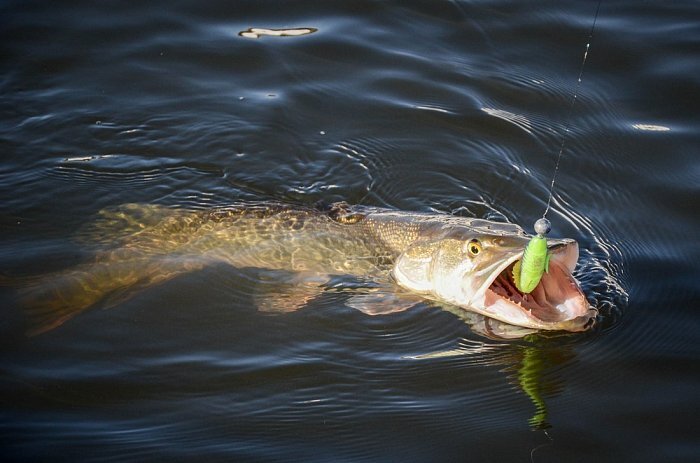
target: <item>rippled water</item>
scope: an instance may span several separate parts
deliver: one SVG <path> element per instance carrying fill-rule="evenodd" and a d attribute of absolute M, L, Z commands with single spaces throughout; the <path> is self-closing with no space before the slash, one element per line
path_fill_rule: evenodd
<path fill-rule="evenodd" d="M 595 329 L 584 334 L 536 336 L 514 341 L 486 339 L 455 314 L 427 305 L 389 316 L 370 317 L 350 308 L 342 291 L 330 291 L 298 312 L 273 317 L 257 311 L 249 284 L 261 276 L 221 266 L 181 276 L 106 310 L 91 310 L 40 336 L 27 337 L 12 281 L 72 266 L 90 257 L 75 233 L 103 208 L 131 202 L 202 208 L 248 200 L 273 200 L 305 205 L 338 200 L 405 210 L 435 211 L 515 222 L 527 228 L 542 212 L 596 2 L 503 2 L 490 0 L 477 2 L 117 2 L 4 2 L 0 7 L 0 179 L 1 363 L 0 392 L 3 460 L 417 461 L 691 461 L 700 453 L 697 436 L 700 377 L 697 369 L 700 289 L 698 117 L 700 10 L 696 2 L 603 2 L 558 178 L 550 217 L 555 235 L 575 238 L 582 247 L 577 276 L 600 317 Z M 280 29 L 306 29 L 290 35 Z"/>

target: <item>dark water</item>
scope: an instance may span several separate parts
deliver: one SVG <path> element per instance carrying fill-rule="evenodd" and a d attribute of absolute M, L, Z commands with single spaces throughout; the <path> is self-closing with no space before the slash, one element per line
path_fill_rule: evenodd
<path fill-rule="evenodd" d="M 531 461 L 692 461 L 700 456 L 699 281 L 700 133 L 700 8 L 696 2 L 603 1 L 550 212 L 555 235 L 576 238 L 582 247 L 577 277 L 601 315 L 596 328 L 588 333 L 499 341 L 484 338 L 453 314 L 427 305 L 386 317 L 369 317 L 348 307 L 337 291 L 316 299 L 304 310 L 274 317 L 256 311 L 247 283 L 253 276 L 225 267 L 209 268 L 152 288 L 109 310 L 92 310 L 41 336 L 27 337 L 12 285 L 1 287 L 0 440 L 3 460 L 46 461 Z M 588 1 L 256 2 L 3 2 L 0 8 L 0 269 L 7 279 L 67 268 L 87 257 L 74 232 L 104 207 L 132 202 L 203 208 L 245 200 L 274 200 L 308 205 L 339 200 L 406 210 L 436 211 L 516 222 L 528 228 L 544 210 L 555 157 L 596 4 Z M 316 28 L 308 35 L 249 38 L 238 34 L 251 28 Z M 429 356 L 450 349 L 454 355 Z"/>

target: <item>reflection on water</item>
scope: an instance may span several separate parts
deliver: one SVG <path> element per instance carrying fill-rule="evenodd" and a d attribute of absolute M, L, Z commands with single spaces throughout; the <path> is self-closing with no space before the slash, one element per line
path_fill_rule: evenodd
<path fill-rule="evenodd" d="M 565 365 L 575 359 L 575 354 L 569 345 L 557 346 L 547 342 L 536 335 L 532 334 L 525 336 L 526 344 L 490 344 L 464 340 L 459 348 L 418 355 L 411 358 L 424 360 L 459 356 L 472 356 L 476 358 L 484 357 L 474 362 L 484 365 L 496 366 L 531 400 L 534 410 L 532 415 L 528 420 L 530 427 L 534 430 L 546 429 L 552 427 L 548 421 L 548 410 L 546 400 L 558 394 L 565 388 L 563 377 L 557 373 Z"/>
<path fill-rule="evenodd" d="M 509 112 L 501 109 L 489 108 L 485 107 L 481 110 L 492 116 L 497 117 L 512 123 L 518 127 L 522 129 L 528 133 L 532 134 L 532 125 L 527 117 Z"/>
<path fill-rule="evenodd" d="M 522 357 L 517 373 L 518 384 L 531 400 L 535 408 L 535 412 L 529 420 L 530 426 L 537 429 L 544 429 L 549 428 L 546 398 L 554 395 L 563 388 L 562 379 L 553 372 L 574 358 L 574 354 L 572 350 L 560 347 L 555 349 L 544 346 L 524 346 L 522 350 Z"/>

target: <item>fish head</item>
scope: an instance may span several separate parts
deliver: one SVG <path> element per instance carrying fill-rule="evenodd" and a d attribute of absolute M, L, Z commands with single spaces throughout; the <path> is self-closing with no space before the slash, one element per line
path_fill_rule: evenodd
<path fill-rule="evenodd" d="M 479 220 L 470 220 L 469 225 L 441 224 L 428 229 L 397 258 L 393 270 L 393 277 L 400 286 L 439 301 L 449 303 L 513 325 L 546 330 L 583 331 L 591 325 L 597 312 L 588 303 L 578 283 L 572 275 L 578 259 L 578 244 L 573 239 L 548 239 L 549 267 L 534 290 L 528 294 L 519 291 L 513 281 L 513 267 L 522 256 L 530 237 L 515 225 Z"/>

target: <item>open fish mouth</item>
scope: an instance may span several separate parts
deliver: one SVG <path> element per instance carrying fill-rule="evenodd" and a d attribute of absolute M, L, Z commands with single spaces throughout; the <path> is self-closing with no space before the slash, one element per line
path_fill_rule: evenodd
<path fill-rule="evenodd" d="M 588 303 L 578 283 L 571 273 L 578 257 L 578 247 L 575 242 L 567 240 L 550 246 L 549 250 L 551 255 L 548 272 L 544 273 L 541 280 L 531 293 L 524 293 L 517 289 L 513 279 L 513 268 L 516 262 L 522 258 L 522 254 L 517 254 L 501 264 L 493 273 L 484 292 L 483 306 L 484 314 L 511 324 L 541 329 L 555 330 L 582 331 L 590 327 L 596 312 Z"/>

